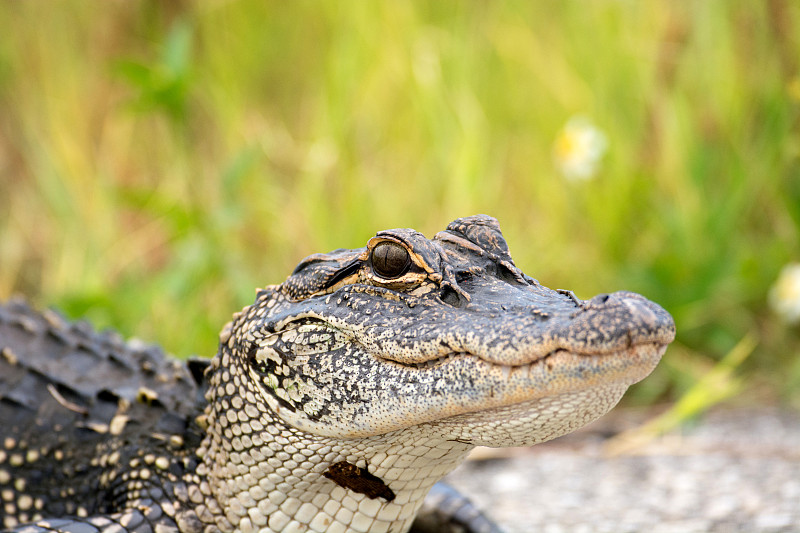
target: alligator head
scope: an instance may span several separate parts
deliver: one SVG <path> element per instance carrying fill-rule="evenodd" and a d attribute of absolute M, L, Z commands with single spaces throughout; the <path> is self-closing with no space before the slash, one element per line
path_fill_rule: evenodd
<path fill-rule="evenodd" d="M 285 283 L 261 290 L 254 305 L 244 311 L 234 326 L 235 338 L 229 338 L 270 408 L 289 425 L 312 434 L 348 438 L 379 435 L 422 424 L 435 425 L 442 436 L 479 446 L 531 445 L 576 429 L 612 408 L 628 386 L 650 374 L 674 336 L 674 321 L 663 308 L 630 291 L 599 295 L 584 302 L 568 291 L 548 289 L 515 266 L 496 220 L 483 214 L 456 220 L 430 240 L 410 228 L 381 231 L 364 248 L 313 255 L 302 261 Z"/>

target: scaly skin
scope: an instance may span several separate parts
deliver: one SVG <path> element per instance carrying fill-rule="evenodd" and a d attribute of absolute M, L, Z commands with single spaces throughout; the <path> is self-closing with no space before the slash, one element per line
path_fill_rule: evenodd
<path fill-rule="evenodd" d="M 194 424 L 191 406 L 175 410 L 174 386 L 163 386 L 164 380 L 192 385 L 188 370 L 156 371 L 137 386 L 152 394 L 112 392 L 113 382 L 67 398 L 10 385 L 14 405 L 2 411 L 7 451 L 0 455 L 0 488 L 11 485 L 9 464 L 18 479 L 32 479 L 46 470 L 54 479 L 70 468 L 76 479 L 35 493 L 28 482 L 13 488 L 13 504 L 6 507 L 5 526 L 14 527 L 22 520 L 36 520 L 23 531 L 74 530 L 91 524 L 92 530 L 267 531 L 336 531 L 407 532 L 432 485 L 457 466 L 474 446 L 527 446 L 571 432 L 610 410 L 629 386 L 650 374 L 674 336 L 674 322 L 664 309 L 634 293 L 620 292 L 582 301 L 569 292 L 547 289 L 515 267 L 496 221 L 484 215 L 457 220 L 430 240 L 409 228 L 380 232 L 363 248 L 307 257 L 283 284 L 267 287 L 222 331 L 219 352 L 208 367 L 205 413 Z M 77 387 L 40 371 L 41 384 L 71 394 Z M 7 349 L 6 364 L 18 370 L 20 355 Z M 157 419 L 180 413 L 166 429 L 156 430 Z M 69 505 L 69 483 L 79 488 L 80 500 Z M 72 445 L 82 422 L 81 454 Z M 39 450 L 33 462 L 24 457 L 32 446 Z M 88 516 L 53 521 L 64 514 Z M 85 436 L 87 418 L 96 426 Z M 76 473 L 78 459 L 90 464 Z"/>

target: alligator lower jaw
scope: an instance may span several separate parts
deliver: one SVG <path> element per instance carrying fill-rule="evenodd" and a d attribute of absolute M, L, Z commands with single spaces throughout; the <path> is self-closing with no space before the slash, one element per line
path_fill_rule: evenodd
<path fill-rule="evenodd" d="M 506 384 L 506 394 L 502 406 L 562 394 L 608 387 L 623 387 L 623 390 L 643 379 L 654 370 L 668 346 L 660 343 L 646 343 L 633 346 L 615 352 L 588 355 L 559 349 L 545 357 L 524 365 L 510 367 L 485 363 L 487 374 L 494 376 L 496 383 Z"/>
<path fill-rule="evenodd" d="M 497 398 L 488 399 L 481 408 L 444 417 L 430 423 L 444 438 L 478 446 L 501 447 L 534 445 L 571 432 L 601 417 L 616 405 L 629 386 L 643 379 L 654 369 L 666 349 L 666 345 L 653 343 L 635 346 L 613 354 L 585 356 L 562 351 L 552 355 L 550 363 L 559 367 L 558 376 L 548 381 L 540 380 L 546 360 L 506 370 L 500 369 L 501 374 L 507 374 L 508 390 Z M 541 383 L 540 387 L 523 388 L 511 384 L 521 381 L 524 374 L 524 380 Z M 585 370 L 585 363 L 596 370 Z M 605 372 L 596 371 L 603 367 Z"/>
<path fill-rule="evenodd" d="M 485 410 L 452 416 L 429 423 L 431 433 L 438 433 L 444 440 L 455 441 L 472 446 L 503 447 L 519 447 L 536 445 L 572 432 L 596 420 L 612 409 L 623 396 L 628 386 L 617 384 L 611 384 L 604 387 L 567 392 Z"/>

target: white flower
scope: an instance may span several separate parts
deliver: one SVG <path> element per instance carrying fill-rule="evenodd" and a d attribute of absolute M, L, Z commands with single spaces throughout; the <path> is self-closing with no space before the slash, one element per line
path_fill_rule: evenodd
<path fill-rule="evenodd" d="M 771 289 L 769 293 L 769 303 L 773 310 L 786 322 L 790 324 L 794 324 L 800 322 L 800 263 L 792 263 L 784 266 L 776 282 Z"/>
<path fill-rule="evenodd" d="M 554 144 L 554 157 L 555 163 L 561 173 L 568 179 L 572 181 L 585 181 L 592 178 L 595 174 L 600 160 L 607 150 L 608 142 L 605 134 L 584 117 L 577 116 L 570 119 L 559 133 Z"/>

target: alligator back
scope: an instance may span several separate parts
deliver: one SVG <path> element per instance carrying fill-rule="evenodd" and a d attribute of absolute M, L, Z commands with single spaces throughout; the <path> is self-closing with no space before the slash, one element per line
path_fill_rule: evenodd
<path fill-rule="evenodd" d="M 202 411 L 201 364 L 191 365 L 166 358 L 160 349 L 134 341 L 124 342 L 115 332 L 96 333 L 86 322 L 68 323 L 54 312 L 36 313 L 20 301 L 0 306 L 0 489 L 4 502 L 0 509 L 0 525 L 7 527 L 48 516 L 82 516 L 113 512 L 123 507 L 139 480 L 130 479 L 131 463 L 151 464 L 153 468 L 175 468 L 175 458 L 191 454 L 201 438 L 195 420 Z"/>

